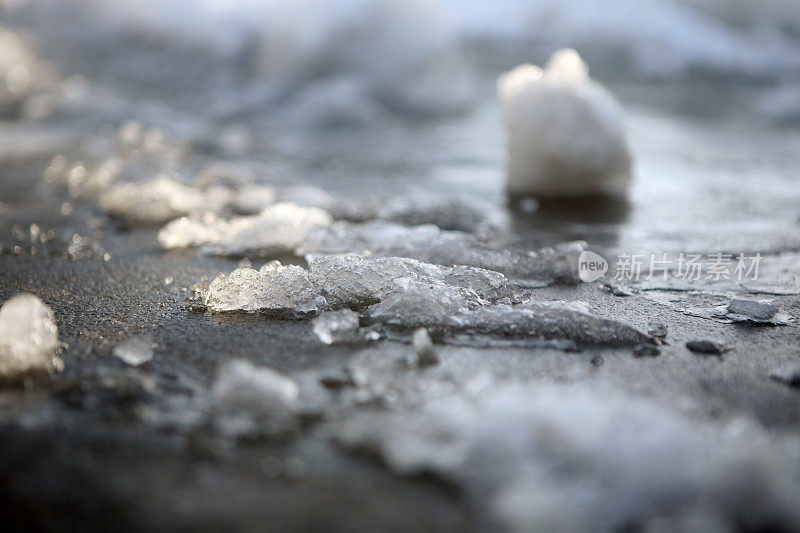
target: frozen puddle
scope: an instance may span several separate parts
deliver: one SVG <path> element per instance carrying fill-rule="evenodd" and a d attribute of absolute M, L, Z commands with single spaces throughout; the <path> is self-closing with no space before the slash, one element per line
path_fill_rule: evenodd
<path fill-rule="evenodd" d="M 354 254 L 334 254 L 311 259 L 308 270 L 296 265 L 284 266 L 277 262 L 269 262 L 260 270 L 241 268 L 229 274 L 222 274 L 213 281 L 203 295 L 205 306 L 212 312 L 258 312 L 277 318 L 305 318 L 330 310 L 349 309 L 359 311 L 365 322 L 403 331 L 424 327 L 443 334 L 460 333 L 534 339 L 561 339 L 583 344 L 628 346 L 657 342 L 652 336 L 624 323 L 598 316 L 585 304 L 578 302 L 534 301 L 530 293 L 498 272 L 467 266 L 441 266 L 407 258 L 362 256 Z"/>

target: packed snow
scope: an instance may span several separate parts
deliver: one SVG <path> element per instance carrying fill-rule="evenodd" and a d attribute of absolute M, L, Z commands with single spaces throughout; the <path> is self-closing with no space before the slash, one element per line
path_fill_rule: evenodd
<path fill-rule="evenodd" d="M 293 380 L 279 372 L 267 367 L 257 366 L 246 360 L 235 360 L 222 364 L 212 388 L 213 412 L 213 424 L 219 433 L 229 438 L 253 439 L 266 436 L 276 437 L 289 434 L 297 429 L 297 413 L 299 406 L 299 387 Z"/>
<path fill-rule="evenodd" d="M 29 294 L 19 294 L 4 302 L 0 310 L 0 379 L 12 381 L 29 375 L 42 374 L 63 369 L 63 363 L 56 353 L 59 347 L 58 330 L 53 312 L 39 297 Z"/>
<path fill-rule="evenodd" d="M 554 53 L 544 69 L 528 64 L 519 66 L 500 76 L 497 83 L 502 115 L 508 138 L 508 189 L 511 194 L 544 197 L 574 197 L 598 195 L 620 196 L 626 193 L 631 174 L 631 158 L 624 131 L 622 110 L 609 91 L 589 78 L 587 66 L 574 50 L 564 49 Z"/>

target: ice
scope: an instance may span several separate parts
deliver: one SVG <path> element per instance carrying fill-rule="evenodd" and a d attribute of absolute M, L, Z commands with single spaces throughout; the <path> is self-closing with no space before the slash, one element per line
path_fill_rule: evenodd
<path fill-rule="evenodd" d="M 276 437 L 290 434 L 297 429 L 297 413 L 299 406 L 299 387 L 292 379 L 268 367 L 257 366 L 246 360 L 234 360 L 222 365 L 212 388 L 213 412 L 213 423 L 218 432 L 230 438 L 252 439 L 262 437 Z"/>
<path fill-rule="evenodd" d="M 770 378 L 775 381 L 779 382 L 791 387 L 800 387 L 800 363 L 796 362 L 790 362 L 792 363 L 787 363 L 779 367 L 770 373 Z"/>
<path fill-rule="evenodd" d="M 773 300 L 744 297 L 738 297 L 733 299 L 727 307 L 727 316 L 735 321 L 747 321 L 755 323 L 767 323 L 771 324 L 788 323 L 788 317 Z"/>
<path fill-rule="evenodd" d="M 618 320 L 604 318 L 594 313 L 589 306 L 581 302 L 549 302 L 526 301 L 518 304 L 502 303 L 494 305 L 476 305 L 476 298 L 470 298 L 468 291 L 463 290 L 426 291 L 424 284 L 407 285 L 404 291 L 390 296 L 366 311 L 368 320 L 403 329 L 422 327 L 454 332 L 500 336 L 506 338 L 558 340 L 567 340 L 583 345 L 633 346 L 643 344 L 656 344 L 654 337 Z"/>
<path fill-rule="evenodd" d="M 584 243 L 579 241 L 565 243 L 526 253 L 490 247 L 469 234 L 457 231 L 444 231 L 433 225 L 407 227 L 385 221 L 373 221 L 360 224 L 337 222 L 328 227 L 310 233 L 307 239 L 297 250 L 297 254 L 360 252 L 374 255 L 407 257 L 442 265 L 466 265 L 500 272 L 522 285 L 534 287 L 546 285 L 556 282 L 571 284 L 581 283 L 578 274 L 578 259 L 584 248 Z"/>
<path fill-rule="evenodd" d="M 112 351 L 113 355 L 128 365 L 135 366 L 140 366 L 152 360 L 156 344 L 151 337 L 143 336 L 138 336 L 127 339 L 115 347 Z"/>
<path fill-rule="evenodd" d="M 715 319 L 725 323 L 746 323 L 779 326 L 791 325 L 793 319 L 788 313 L 780 309 L 778 305 L 771 300 L 744 296 L 735 297 L 729 304 L 711 308 L 695 307 L 685 309 L 684 313 L 690 316 Z"/>
<path fill-rule="evenodd" d="M 205 295 L 205 305 L 213 312 L 256 311 L 283 318 L 303 318 L 328 309 L 363 310 L 366 321 L 401 330 L 423 327 L 440 332 L 454 332 L 525 339 L 560 339 L 582 344 L 625 346 L 657 343 L 655 338 L 629 325 L 597 315 L 585 304 L 578 302 L 539 302 L 531 300 L 524 290 L 498 272 L 466 266 L 450 267 L 426 263 L 409 258 L 360 256 L 355 254 L 335 254 L 311 259 L 308 271 L 298 266 L 285 267 L 276 262 L 267 263 L 260 272 L 250 268 L 240 268 L 229 274 L 221 274 L 212 282 Z M 356 322 L 353 315 L 321 317 L 314 329 L 324 342 L 335 339 L 331 328 L 340 321 L 353 326 Z"/>
<path fill-rule="evenodd" d="M 409 283 L 425 284 L 434 294 L 442 290 L 467 291 L 476 304 L 483 301 L 491 302 L 515 296 L 519 288 L 505 278 L 502 274 L 472 267 L 447 267 L 426 263 L 412 259 L 395 257 L 367 257 L 354 254 L 320 256 L 309 263 L 310 279 L 321 291 L 332 307 L 341 308 L 361 309 L 379 302 L 388 296 L 406 290 Z"/>
<path fill-rule="evenodd" d="M 332 224 L 332 217 L 320 208 L 302 207 L 289 203 L 277 203 L 265 208 L 257 215 L 243 216 L 225 220 L 213 215 L 180 218 L 169 223 L 159 231 L 158 240 L 163 249 L 171 249 L 192 246 L 206 246 L 214 253 L 222 255 L 242 255 L 252 252 L 263 255 L 287 253 L 292 253 L 305 239 L 307 235 L 313 231 Z"/>
<path fill-rule="evenodd" d="M 514 531 L 619 531 L 634 524 L 673 530 L 695 530 L 689 525 L 723 531 L 754 528 L 768 524 L 779 529 L 792 530 L 800 527 L 800 515 L 792 497 L 799 489 L 794 465 L 798 442 L 794 436 L 768 437 L 760 426 L 742 419 L 714 425 L 701 424 L 652 400 L 592 385 L 506 384 L 489 379 L 468 384 L 460 394 L 444 394 L 432 382 L 407 393 L 398 385 L 399 406 L 385 413 L 363 412 L 345 423 L 337 438 L 347 448 L 377 454 L 391 469 L 401 475 L 430 474 L 463 491 L 468 500 L 487 515 L 500 529 Z"/>
<path fill-rule="evenodd" d="M 56 353 L 59 346 L 58 331 L 53 311 L 35 295 L 27 294 L 18 294 L 5 302 L 0 309 L 0 380 L 12 381 L 25 376 L 56 371 L 63 368 L 63 363 Z"/>
<path fill-rule="evenodd" d="M 587 66 L 575 51 L 564 49 L 554 53 L 544 70 L 532 65 L 521 65 L 500 76 L 497 82 L 503 120 L 509 138 L 508 190 L 513 194 L 543 197 L 568 197 L 598 195 L 622 195 L 626 193 L 631 173 L 631 158 L 625 136 L 622 110 L 609 91 L 589 78 Z"/>
<path fill-rule="evenodd" d="M 420 366 L 429 366 L 439 364 L 439 358 L 427 329 L 425 328 L 418 328 L 412 335 L 412 342 L 417 358 L 417 364 Z"/>
<path fill-rule="evenodd" d="M 359 318 L 358 314 L 348 309 L 341 309 L 343 310 L 324 312 L 313 320 L 313 331 L 322 343 L 327 344 L 353 343 L 359 341 Z"/>
<path fill-rule="evenodd" d="M 213 187 L 205 191 L 182 184 L 170 178 L 159 178 L 154 180 L 140 183 L 125 182 L 114 184 L 98 194 L 99 205 L 110 214 L 123 218 L 134 224 L 141 225 L 157 225 L 190 214 L 218 211 L 231 201 L 231 191 L 222 187 Z"/>
<path fill-rule="evenodd" d="M 258 312 L 280 318 L 296 318 L 313 315 L 328 308 L 328 304 L 309 279 L 308 272 L 301 267 L 293 265 L 284 266 L 277 262 L 267 265 L 260 271 L 250 268 L 239 268 L 228 274 L 221 274 L 210 284 L 204 302 L 208 309 L 215 312 L 237 311 Z"/>

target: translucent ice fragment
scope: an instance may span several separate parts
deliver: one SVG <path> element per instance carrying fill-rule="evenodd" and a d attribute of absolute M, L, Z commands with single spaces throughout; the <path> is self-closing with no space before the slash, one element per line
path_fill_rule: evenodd
<path fill-rule="evenodd" d="M 309 281 L 308 272 L 301 267 L 293 265 L 284 266 L 277 263 L 259 271 L 249 268 L 239 268 L 229 274 L 221 274 L 211 283 L 205 297 L 205 304 L 209 310 L 218 312 L 237 311 L 260 312 L 274 317 L 289 318 L 301 317 L 315 314 L 328 308 L 327 302 L 318 292 L 317 288 Z"/>
<path fill-rule="evenodd" d="M 132 366 L 139 366 L 152 360 L 156 345 L 152 338 L 144 336 L 142 337 L 132 337 L 124 341 L 115 347 L 112 351 L 113 355 L 125 363 Z"/>
<path fill-rule="evenodd" d="M 310 281 L 319 288 L 332 307 L 358 309 L 377 303 L 387 296 L 407 289 L 407 283 L 427 284 L 432 291 L 441 287 L 450 287 L 457 291 L 455 284 L 471 285 L 470 289 L 475 298 L 482 298 L 489 302 L 513 297 L 520 289 L 499 273 L 470 267 L 448 267 L 426 263 L 412 259 L 397 257 L 369 257 L 352 254 L 338 254 L 315 258 L 309 263 Z"/>
<path fill-rule="evenodd" d="M 26 375 L 49 372 L 62 369 L 64 363 L 55 355 L 59 344 L 57 328 L 52 310 L 35 295 L 27 294 L 19 294 L 6 301 L 0 309 L 0 380 L 15 380 Z"/>
<path fill-rule="evenodd" d="M 321 342 L 325 344 L 346 343 L 352 343 L 358 341 L 359 337 L 359 317 L 355 312 L 348 309 L 337 310 L 323 313 L 314 319 L 313 324 L 313 330 Z"/>
<path fill-rule="evenodd" d="M 537 302 L 529 301 L 519 304 L 475 305 L 465 293 L 451 290 L 441 291 L 426 291 L 424 285 L 416 285 L 392 295 L 367 310 L 367 320 L 378 322 L 401 329 L 426 328 L 446 329 L 455 332 L 492 335 L 515 338 L 557 339 L 570 340 L 580 344 L 595 345 L 628 346 L 655 343 L 652 336 L 624 323 L 596 315 L 583 302 Z"/>
<path fill-rule="evenodd" d="M 256 438 L 266 436 L 280 436 L 292 433 L 297 427 L 297 411 L 299 407 L 299 387 L 292 379 L 268 367 L 256 366 L 246 360 L 235 360 L 222 365 L 212 389 L 214 427 L 223 435 L 232 438 Z"/>

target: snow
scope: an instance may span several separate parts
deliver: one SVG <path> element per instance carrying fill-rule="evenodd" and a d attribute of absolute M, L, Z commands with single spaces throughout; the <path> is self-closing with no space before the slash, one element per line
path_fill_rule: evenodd
<path fill-rule="evenodd" d="M 555 52 L 543 70 L 533 65 L 521 65 L 500 76 L 497 83 L 503 120 L 508 137 L 508 189 L 511 194 L 545 197 L 569 197 L 599 195 L 620 196 L 625 194 L 631 177 L 631 158 L 625 136 L 622 111 L 612 95 L 603 87 L 589 78 L 587 67 L 575 50 L 566 49 Z"/>
<path fill-rule="evenodd" d="M 18 294 L 5 302 L 0 309 L 0 380 L 14 380 L 27 375 L 50 372 L 63 368 L 63 364 L 56 354 L 59 344 L 57 327 L 53 311 L 37 296 L 29 294 Z"/>
<path fill-rule="evenodd" d="M 205 297 L 205 304 L 209 310 L 217 312 L 236 311 L 259 312 L 273 316 L 285 318 L 312 315 L 328 308 L 328 304 L 309 280 L 308 273 L 304 268 L 293 265 L 284 266 L 278 264 L 268 265 L 260 271 L 250 268 L 239 268 L 228 274 L 221 274 L 211 283 Z"/>
<path fill-rule="evenodd" d="M 598 391 L 594 382 L 568 385 L 544 384 L 506 384 L 477 377 L 464 394 L 444 394 L 432 383 L 414 388 L 411 408 L 399 406 L 386 413 L 361 413 L 341 427 L 338 440 L 348 448 L 375 452 L 399 475 L 431 474 L 465 491 L 467 500 L 486 513 L 505 531 L 618 531 L 633 524 L 674 531 L 757 529 L 766 525 L 788 530 L 800 527 L 800 516 L 792 496 L 799 489 L 793 475 L 798 443 L 795 436 L 768 438 L 754 422 L 738 419 L 713 424 L 701 424 L 655 401 L 608 389 Z"/>
<path fill-rule="evenodd" d="M 151 337 L 144 336 L 138 336 L 127 339 L 118 345 L 112 350 L 112 354 L 126 364 L 132 366 L 139 366 L 149 362 L 153 357 L 156 344 Z"/>
<path fill-rule="evenodd" d="M 171 249 L 192 246 L 207 246 L 215 253 L 222 255 L 242 255 L 253 251 L 265 255 L 271 254 L 292 253 L 305 239 L 308 234 L 314 230 L 330 225 L 333 221 L 330 215 L 323 210 L 311 207 L 302 207 L 289 203 L 279 203 L 268 206 L 256 215 L 236 217 L 226 220 L 212 214 L 192 217 L 185 217 L 174 220 L 160 230 L 158 236 L 159 244 L 165 249 Z"/>
<path fill-rule="evenodd" d="M 343 310 L 324 312 L 313 320 L 313 330 L 315 334 L 323 344 L 329 344 L 352 343 L 359 340 L 359 318 L 358 314 L 348 309 L 341 309 Z"/>
<path fill-rule="evenodd" d="M 418 328 L 413 333 L 411 339 L 417 358 L 417 364 L 420 366 L 429 366 L 439 364 L 439 358 L 427 329 L 425 328 Z"/>
<path fill-rule="evenodd" d="M 213 412 L 213 424 L 219 433 L 229 438 L 256 438 L 264 436 L 274 437 L 289 434 L 297 429 L 297 411 L 299 407 L 299 387 L 293 380 L 277 371 L 267 367 L 257 366 L 246 360 L 234 360 L 222 365 L 212 388 Z"/>

